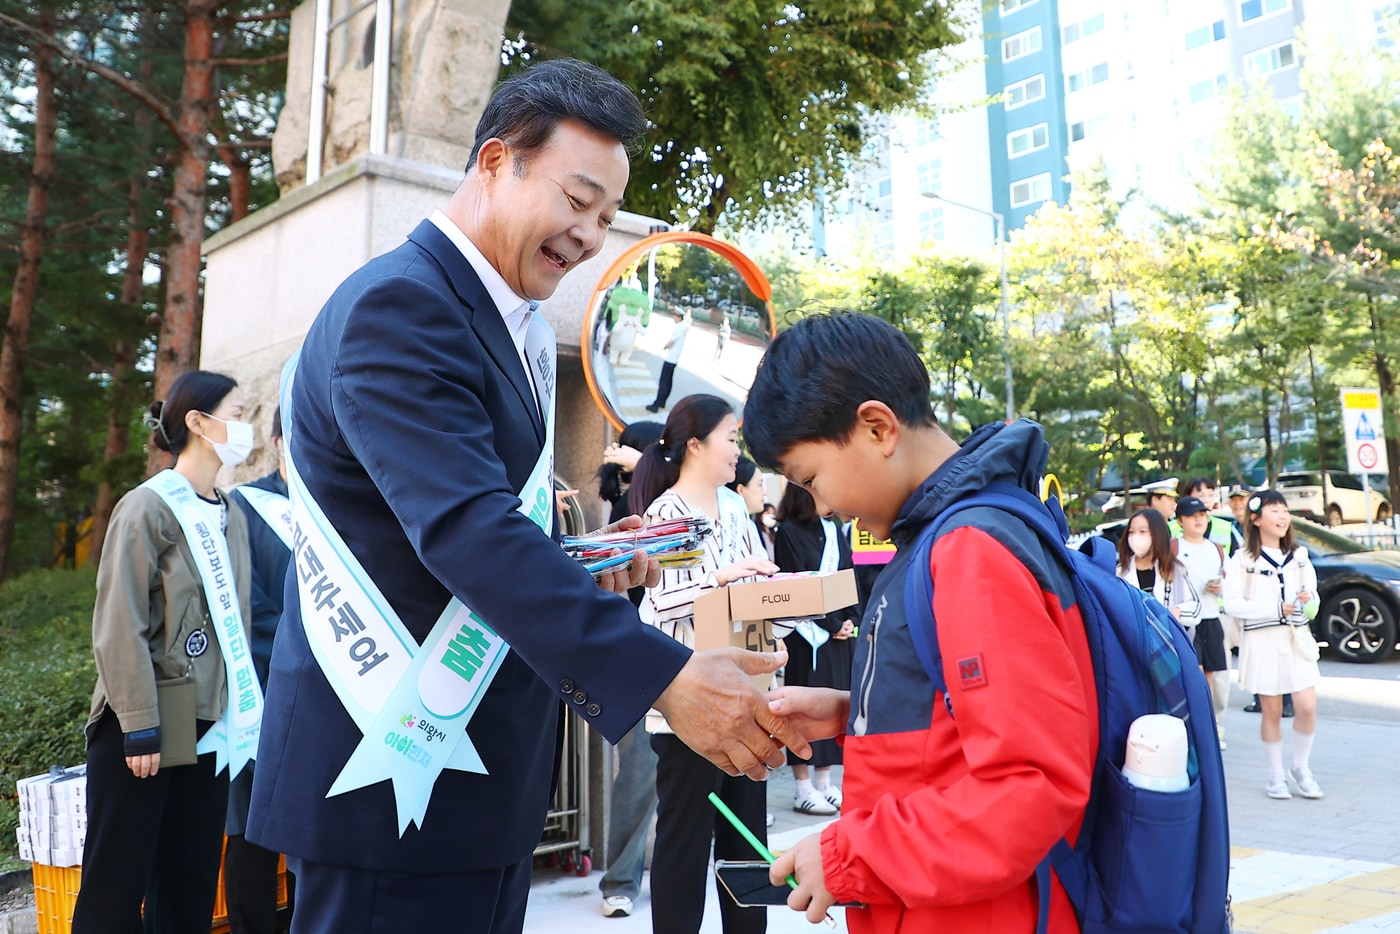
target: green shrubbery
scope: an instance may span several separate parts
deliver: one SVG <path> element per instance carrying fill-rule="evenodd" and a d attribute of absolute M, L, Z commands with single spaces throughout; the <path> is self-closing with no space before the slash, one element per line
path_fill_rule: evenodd
<path fill-rule="evenodd" d="M 37 570 L 0 585 L 0 866 L 17 857 L 18 809 L 14 783 L 20 778 L 46 771 L 52 765 L 72 766 L 86 761 L 83 731 L 95 678 L 91 641 L 91 618 L 95 589 L 95 573 L 91 570 Z"/>

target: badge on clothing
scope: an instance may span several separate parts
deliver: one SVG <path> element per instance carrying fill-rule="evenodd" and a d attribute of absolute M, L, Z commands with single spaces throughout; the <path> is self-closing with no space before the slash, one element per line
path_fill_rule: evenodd
<path fill-rule="evenodd" d="M 191 658 L 196 658 L 202 655 L 207 650 L 209 643 L 208 637 L 201 628 L 190 633 L 186 640 L 185 647 L 187 656 Z"/>
<path fill-rule="evenodd" d="M 957 660 L 957 666 L 960 685 L 963 690 L 986 686 L 988 682 L 980 654 Z"/>

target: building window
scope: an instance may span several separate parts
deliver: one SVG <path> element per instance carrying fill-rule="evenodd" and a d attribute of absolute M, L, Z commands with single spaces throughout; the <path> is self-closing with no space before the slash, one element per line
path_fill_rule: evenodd
<path fill-rule="evenodd" d="M 1013 183 L 1010 188 L 1012 208 L 1021 207 L 1036 202 L 1048 200 L 1051 195 L 1051 177 L 1049 173 L 1045 173 Z"/>
<path fill-rule="evenodd" d="M 1202 27 L 1186 34 L 1186 48 L 1190 50 L 1225 39 L 1225 25 L 1223 20 L 1216 22 L 1209 26 Z"/>
<path fill-rule="evenodd" d="M 1000 8 L 1003 15 L 1015 12 L 1019 10 L 1033 5 L 1038 0 L 1001 0 Z"/>
<path fill-rule="evenodd" d="M 932 120 L 918 120 L 915 125 L 913 143 L 916 148 L 927 146 L 938 140 L 937 122 Z"/>
<path fill-rule="evenodd" d="M 1014 158 L 1046 148 L 1048 144 L 1048 124 L 1042 123 L 1036 126 L 1012 132 L 1007 137 L 1008 157 Z"/>
<path fill-rule="evenodd" d="M 1002 62 L 1009 62 L 1034 53 L 1042 48 L 1041 27 L 1037 26 L 1004 39 L 1002 43 Z"/>
<path fill-rule="evenodd" d="M 1296 121 L 1301 120 L 1302 112 L 1303 96 L 1299 94 L 1279 101 L 1280 107 L 1283 111 L 1291 120 Z"/>
<path fill-rule="evenodd" d="M 942 207 L 933 207 L 920 212 L 919 217 L 919 235 L 921 244 L 945 239 L 944 218 L 944 212 Z"/>
<path fill-rule="evenodd" d="M 1004 90 L 1005 102 L 1005 110 L 1013 110 L 1032 102 L 1045 98 L 1045 83 L 1043 75 L 1036 75 L 1030 78 L 1006 86 Z"/>
<path fill-rule="evenodd" d="M 1247 23 L 1268 16 L 1283 12 L 1291 8 L 1292 0 L 1241 0 L 1239 6 L 1241 23 Z"/>
<path fill-rule="evenodd" d="M 1105 18 L 1103 14 L 1099 14 L 1076 23 L 1069 24 L 1063 28 L 1062 33 L 1063 44 L 1069 44 L 1104 30 L 1105 26 Z"/>
<path fill-rule="evenodd" d="M 917 167 L 917 180 L 919 193 L 934 193 L 942 189 L 941 159 L 931 159 L 920 163 Z"/>
<path fill-rule="evenodd" d="M 1221 74 L 1212 79 L 1208 79 L 1204 81 L 1195 83 L 1189 86 L 1188 91 L 1191 103 L 1198 103 L 1214 97 L 1225 89 L 1228 83 L 1228 75 Z"/>
<path fill-rule="evenodd" d="M 877 181 L 877 197 L 882 198 L 889 198 L 892 194 L 892 181 L 889 177 Z"/>
<path fill-rule="evenodd" d="M 1293 42 L 1289 41 L 1250 53 L 1245 58 L 1245 71 L 1249 77 L 1260 77 L 1297 65 L 1297 60 Z"/>
<path fill-rule="evenodd" d="M 1091 119 L 1070 124 L 1069 128 L 1071 142 L 1082 140 L 1089 136 L 1095 135 L 1108 128 L 1110 121 L 1108 115 L 1101 115 Z"/>
<path fill-rule="evenodd" d="M 1107 63 L 1102 63 L 1084 71 L 1068 75 L 1066 79 L 1067 92 L 1072 93 L 1108 80 L 1109 74 Z"/>
<path fill-rule="evenodd" d="M 892 223 L 886 222 L 876 227 L 874 242 L 875 251 L 881 258 L 888 258 L 893 254 L 894 242 L 894 231 Z"/>

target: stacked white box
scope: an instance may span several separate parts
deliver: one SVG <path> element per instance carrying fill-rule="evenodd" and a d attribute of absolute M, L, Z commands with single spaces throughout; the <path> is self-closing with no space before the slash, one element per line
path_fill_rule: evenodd
<path fill-rule="evenodd" d="M 64 867 L 80 865 L 87 824 L 86 813 L 86 765 L 22 779 L 16 784 L 20 808 L 18 838 L 20 858 L 41 865 Z"/>

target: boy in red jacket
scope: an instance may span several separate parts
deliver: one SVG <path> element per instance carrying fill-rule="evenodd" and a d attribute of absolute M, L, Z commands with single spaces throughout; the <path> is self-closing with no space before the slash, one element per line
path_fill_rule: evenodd
<path fill-rule="evenodd" d="M 863 528 L 902 547 L 877 582 L 861 625 L 850 693 L 818 688 L 784 688 L 771 693 L 770 709 L 792 719 L 809 739 L 836 736 L 845 745 L 844 801 L 841 818 L 780 856 L 771 871 L 775 885 L 792 872 L 799 884 L 787 902 L 816 923 L 836 901 L 863 905 L 846 911 L 850 931 L 1032 932 L 1037 926 L 1036 866 L 1062 836 L 1075 841 L 1088 799 L 1098 738 L 1096 697 L 1091 659 L 1069 574 L 1023 522 L 995 508 L 973 508 L 954 517 L 934 540 L 926 567 L 909 569 L 914 538 L 948 505 L 998 480 L 1036 491 L 1048 451 L 1040 427 L 1026 420 L 983 427 L 960 446 L 940 428 L 931 410 L 928 373 L 907 340 L 888 323 L 865 315 L 835 314 L 807 317 L 776 338 L 761 364 L 745 409 L 744 436 L 753 456 L 811 492 L 821 512 L 858 516 Z M 905 574 L 930 574 L 947 694 L 936 692 L 913 647 L 904 600 Z M 1080 923 L 1058 879 L 1050 891 L 1049 932 L 1078 932 Z"/>

